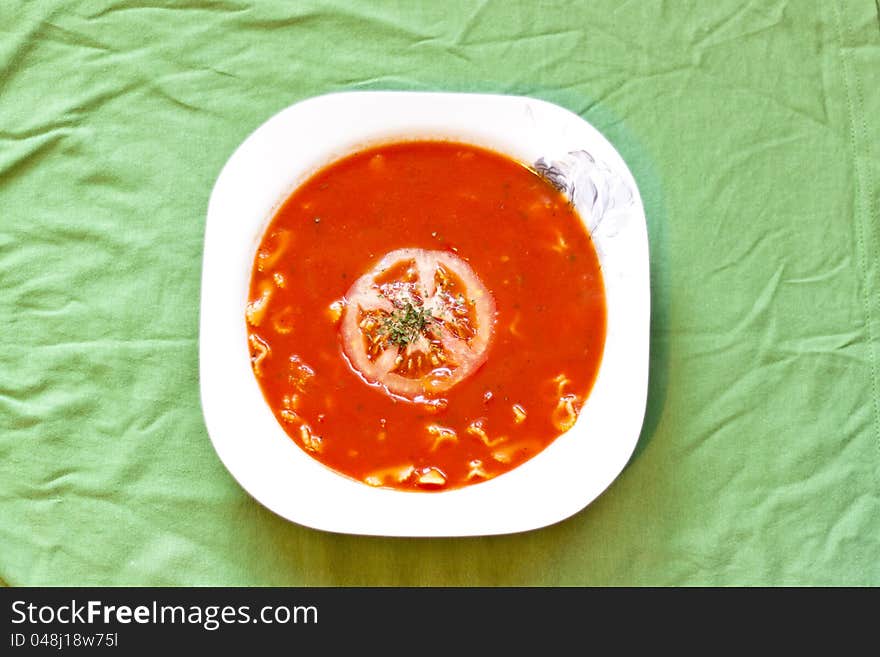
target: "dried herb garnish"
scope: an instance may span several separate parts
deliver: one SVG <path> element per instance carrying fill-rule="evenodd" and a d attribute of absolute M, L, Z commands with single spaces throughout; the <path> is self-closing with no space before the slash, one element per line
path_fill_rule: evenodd
<path fill-rule="evenodd" d="M 435 319 L 430 310 L 419 304 L 414 303 L 410 300 L 403 300 L 394 302 L 395 308 L 388 316 L 383 319 L 381 328 L 383 336 L 388 343 L 403 347 L 415 342 L 418 338 Z"/>

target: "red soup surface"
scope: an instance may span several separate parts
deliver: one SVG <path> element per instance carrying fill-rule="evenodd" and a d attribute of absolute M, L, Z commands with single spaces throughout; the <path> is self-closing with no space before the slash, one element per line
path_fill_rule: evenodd
<path fill-rule="evenodd" d="M 580 218 L 562 195 L 534 171 L 502 155 L 470 145 L 438 141 L 415 141 L 389 144 L 356 153 L 319 170 L 286 200 L 265 232 L 255 258 L 246 318 L 253 368 L 267 402 L 286 433 L 311 456 L 338 472 L 370 485 L 409 490 L 447 490 L 491 479 L 520 465 L 572 427 L 596 377 L 604 345 L 606 312 L 603 283 L 596 252 Z"/>

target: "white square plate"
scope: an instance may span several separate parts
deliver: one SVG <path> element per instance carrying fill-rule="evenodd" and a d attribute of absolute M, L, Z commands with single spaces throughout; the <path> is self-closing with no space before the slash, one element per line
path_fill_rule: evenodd
<path fill-rule="evenodd" d="M 316 97 L 290 106 L 264 123 L 235 151 L 218 177 L 209 202 L 205 235 L 200 326 L 200 381 L 203 412 L 212 443 L 227 469 L 252 496 L 277 514 L 305 526 L 337 532 L 394 536 L 456 536 L 510 533 L 542 527 L 572 515 L 594 500 L 621 472 L 635 448 L 643 420 L 647 391 L 650 308 L 648 244 L 644 212 L 634 179 L 620 155 L 602 135 L 577 115 L 550 103 L 524 97 L 451 93 L 351 92 Z M 370 487 L 336 473 L 307 455 L 286 435 L 266 404 L 251 368 L 244 315 L 253 260 L 261 235 L 277 208 L 296 187 L 318 169 L 341 156 L 377 143 L 414 138 L 436 138 L 467 142 L 499 151 L 530 166 L 540 161 L 551 168 L 548 175 L 567 188 L 590 231 L 599 255 L 606 288 L 607 338 L 598 377 L 574 427 L 529 461 L 490 481 L 445 492 L 406 492 Z"/>

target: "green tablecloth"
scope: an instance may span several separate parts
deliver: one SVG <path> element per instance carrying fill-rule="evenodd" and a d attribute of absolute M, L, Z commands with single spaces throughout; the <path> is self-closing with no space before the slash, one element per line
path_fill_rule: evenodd
<path fill-rule="evenodd" d="M 246 2 L 238 0 L 91 1 L 0 3 L 0 577 L 9 585 L 75 584 L 190 585 L 880 585 L 880 24 L 876 0 L 673 2 Z M 596 502 L 560 525 L 518 535 L 461 539 L 389 539 L 327 534 L 288 523 L 265 510 L 237 485 L 213 452 L 200 410 L 197 360 L 201 254 L 207 198 L 218 172 L 235 147 L 266 118 L 295 101 L 327 92 L 356 89 L 452 90 L 523 94 L 555 102 L 585 117 L 617 146 L 640 184 L 649 223 L 653 302 L 649 403 L 639 446 L 625 471 Z"/>

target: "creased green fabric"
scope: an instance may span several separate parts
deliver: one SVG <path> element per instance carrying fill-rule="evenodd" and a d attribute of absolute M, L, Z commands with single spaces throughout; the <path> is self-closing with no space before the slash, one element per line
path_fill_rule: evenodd
<path fill-rule="evenodd" d="M 880 22 L 875 0 L 667 2 L 364 2 L 92 1 L 0 3 L 0 507 L 0 579 L 11 585 L 67 584 L 205 585 L 880 585 Z M 642 190 L 650 226 L 653 293 L 651 377 L 646 425 L 631 463 L 601 499 L 566 522 L 522 535 L 444 540 L 386 539 L 326 534 L 290 524 L 262 508 L 233 481 L 212 450 L 200 410 L 197 359 L 201 253 L 207 198 L 224 160 L 253 129 L 279 109 L 312 95 L 351 89 L 455 90 L 532 95 L 568 107 L 602 130 L 626 158 Z"/>

